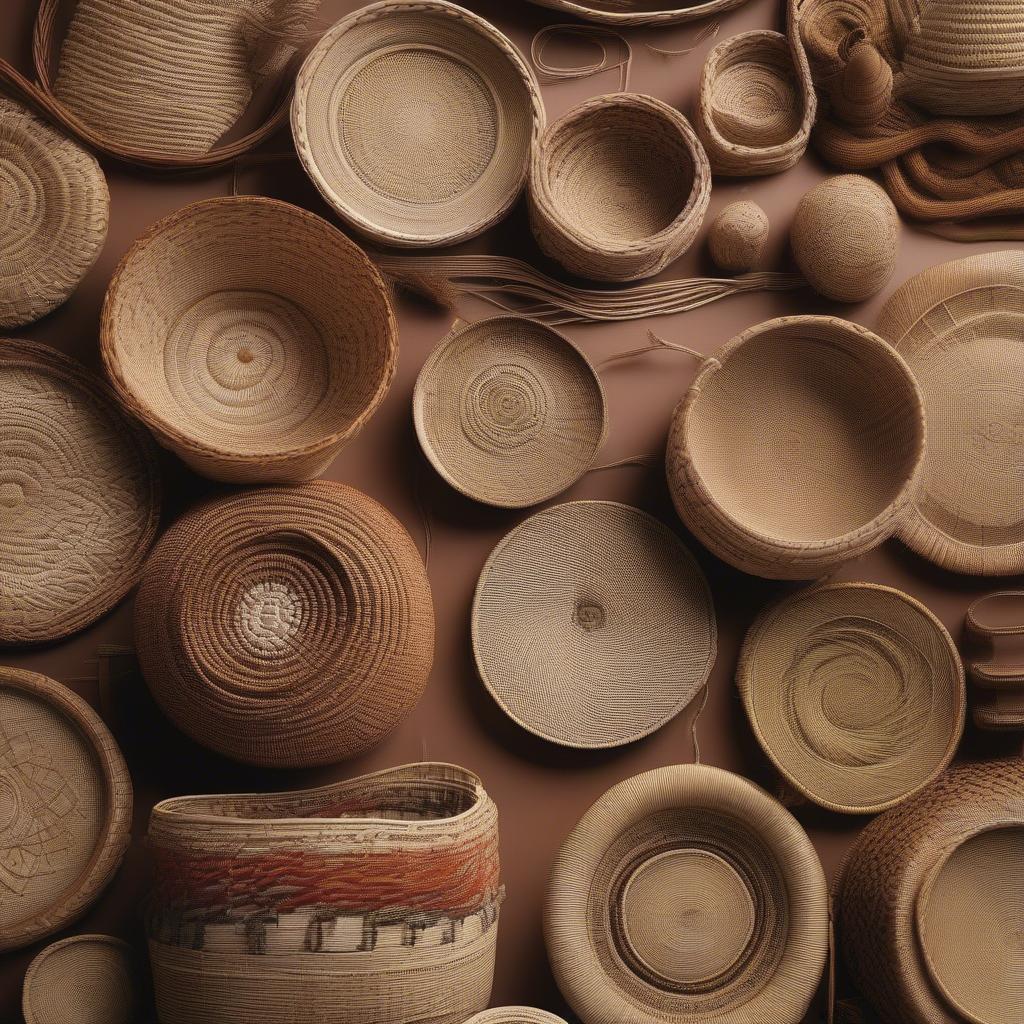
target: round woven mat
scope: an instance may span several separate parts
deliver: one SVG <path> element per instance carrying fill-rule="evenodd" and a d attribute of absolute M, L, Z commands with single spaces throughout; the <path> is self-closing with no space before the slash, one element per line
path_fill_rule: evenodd
<path fill-rule="evenodd" d="M 104 174 L 93 156 L 14 101 L 0 97 L 0 263 L 0 327 L 15 327 L 35 321 L 65 301 L 94 263 L 104 243 L 108 227 L 109 196 Z"/>
<path fill-rule="evenodd" d="M 85 627 L 115 606 L 136 582 L 158 526 L 161 487 L 155 449 L 146 432 L 125 415 L 106 386 L 84 367 L 51 347 L 36 342 L 0 339 L 0 516 L 0 645 L 34 644 L 59 639 Z"/>
<path fill-rule="evenodd" d="M 481 680 L 504 711 L 523 728 L 554 743 L 581 748 L 612 747 L 649 735 L 680 712 L 706 682 L 716 655 L 717 632 L 714 609 L 707 582 L 692 555 L 668 528 L 640 509 L 607 501 L 578 501 L 543 510 L 519 525 L 498 544 L 481 573 L 472 610 L 472 645 Z"/>
<path fill-rule="evenodd" d="M 760 744 L 786 780 L 807 798 L 832 810 L 847 813 L 876 813 L 903 800 L 935 778 L 951 761 L 963 731 L 966 700 L 963 666 L 951 637 L 935 616 L 913 598 L 896 590 L 872 584 L 842 583 L 801 591 L 765 611 L 747 634 L 737 672 L 737 682 L 749 719 Z"/>
<path fill-rule="evenodd" d="M 562 493 L 591 467 L 606 434 L 606 404 L 600 380 L 586 356 L 560 333 L 540 323 L 518 316 L 502 316 L 457 327 L 424 363 L 414 391 L 413 408 L 416 430 L 424 453 L 441 476 L 462 494 L 491 505 L 510 508 L 530 506 Z"/>
<path fill-rule="evenodd" d="M 112 736 L 92 709 L 71 691 L 47 677 L 8 667 L 0 667 L 0 946 L 1 951 L 30 944 L 70 924 L 89 907 L 112 878 L 130 841 L 132 790 L 127 768 Z"/>

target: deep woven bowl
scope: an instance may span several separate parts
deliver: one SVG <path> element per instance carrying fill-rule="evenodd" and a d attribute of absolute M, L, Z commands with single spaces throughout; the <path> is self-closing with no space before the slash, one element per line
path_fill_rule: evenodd
<path fill-rule="evenodd" d="M 922 467 L 925 427 L 921 389 L 904 361 L 885 341 L 858 325 L 834 317 L 794 316 L 769 321 L 746 330 L 705 363 L 675 413 L 667 448 L 667 475 L 677 511 L 690 530 L 717 556 L 748 573 L 778 579 L 811 579 L 877 546 L 901 526 Z"/>
<path fill-rule="evenodd" d="M 365 7 L 336 23 L 311 51 L 298 74 L 291 118 L 294 142 L 307 172 L 328 203 L 352 226 L 379 243 L 401 246 L 429 246 L 453 244 L 475 236 L 500 219 L 515 202 L 525 181 L 530 152 L 544 126 L 544 110 L 535 76 L 512 43 L 490 23 L 463 8 L 438 0 L 390 0 Z"/>
<path fill-rule="evenodd" d="M 711 186 L 710 168 L 702 145 L 684 116 L 658 99 L 634 93 L 616 93 L 588 100 L 551 125 L 534 154 L 530 172 L 530 221 L 540 247 L 574 274 L 599 280 L 628 281 L 656 274 L 683 253 L 693 242 L 707 212 Z"/>
<path fill-rule="evenodd" d="M 722 13 L 742 5 L 747 0 L 701 0 L 678 7 L 672 0 L 591 0 L 585 3 L 574 0 L 530 0 L 535 4 L 570 14 L 590 21 L 615 25 L 651 25 L 681 23 L 705 18 L 713 14 Z"/>
<path fill-rule="evenodd" d="M 201 474 L 231 482 L 273 482 L 306 479 L 320 474 L 374 413 L 390 386 L 397 360 L 397 328 L 382 278 L 362 250 L 326 221 L 287 203 L 257 196 L 200 200 L 159 221 L 128 250 L 111 281 L 102 313 L 101 350 L 110 377 L 125 406 L 148 425 L 160 441 Z"/>

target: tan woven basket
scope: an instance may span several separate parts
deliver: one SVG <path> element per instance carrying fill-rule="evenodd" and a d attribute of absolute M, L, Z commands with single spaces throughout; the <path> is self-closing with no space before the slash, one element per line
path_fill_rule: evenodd
<path fill-rule="evenodd" d="M 686 525 L 714 554 L 745 572 L 776 579 L 812 579 L 879 545 L 903 525 L 924 459 L 925 424 L 921 391 L 903 359 L 879 337 L 859 326 L 834 317 L 794 316 L 767 321 L 741 334 L 705 363 L 675 412 L 667 446 L 667 474 L 676 509 Z"/>
<path fill-rule="evenodd" d="M 869 583 L 838 583 L 800 591 L 766 610 L 752 626 L 743 644 L 736 679 L 752 728 L 761 746 L 786 781 L 807 798 L 831 810 L 846 813 L 876 813 L 898 804 L 931 782 L 952 760 L 963 732 L 966 703 L 964 672 L 955 644 L 943 625 L 925 606 L 898 590 Z"/>
<path fill-rule="evenodd" d="M 265 766 L 294 767 L 335 762 L 371 748 L 416 705 L 425 687 L 434 655 L 434 616 L 429 582 L 415 545 L 400 523 L 382 506 L 355 489 L 334 482 L 318 481 L 297 487 L 260 489 L 217 499 L 187 513 L 165 533 L 147 566 L 136 602 L 135 636 L 140 665 L 154 697 L 177 726 L 201 743 L 234 759 Z"/>
<path fill-rule="evenodd" d="M 968 676 L 973 688 L 972 717 L 977 728 L 992 731 L 1009 731 L 1024 730 L 1024 662 L 1019 649 L 1019 638 L 1024 636 L 1024 591 L 1002 591 L 986 595 L 971 604 L 965 618 L 965 633 L 972 642 L 975 657 L 967 663 Z M 1000 647 L 1005 640 L 1018 649 L 1005 658 Z"/>
<path fill-rule="evenodd" d="M 654 1020 L 682 1024 L 754 1024 L 796 1024 L 803 1020 L 822 973 L 828 947 L 828 896 L 823 870 L 811 842 L 797 821 L 765 792 L 739 776 L 708 766 L 680 765 L 661 768 L 627 779 L 604 794 L 574 827 L 559 852 L 545 898 L 544 934 L 556 982 L 577 1015 L 588 1024 L 648 1024 Z"/>
<path fill-rule="evenodd" d="M 290 204 L 258 197 L 237 197 L 198 201 L 161 220 L 131 246 L 111 280 L 103 312 L 100 347 L 109 374 L 124 404 L 194 470 L 215 479 L 239 483 L 301 480 L 320 474 L 374 413 L 391 384 L 397 360 L 397 327 L 382 279 L 362 250 L 326 221 Z"/>
<path fill-rule="evenodd" d="M 572 272 L 586 278 L 609 281 L 634 281 L 658 273 L 690 247 L 701 227 L 710 200 L 711 173 L 703 146 L 684 116 L 660 100 L 639 94 L 616 93 L 585 101 L 551 126 L 534 152 L 530 173 L 530 222 L 541 249 Z"/>
<path fill-rule="evenodd" d="M 291 116 L 294 142 L 307 172 L 328 203 L 350 225 L 379 243 L 400 246 L 454 245 L 480 233 L 506 215 L 524 186 L 530 152 L 544 126 L 544 110 L 536 78 L 513 44 L 490 23 L 467 10 L 441 0 L 390 0 L 360 9 L 332 26 L 308 56 L 298 75 Z"/>
<path fill-rule="evenodd" d="M 149 910 L 150 953 L 161 1024 L 319 1024 L 460 1024 L 489 1004 L 499 908 L 503 895 L 499 874 L 497 810 L 475 775 L 455 766 L 423 762 L 314 790 L 247 796 L 184 797 L 159 803 L 151 814 L 149 839 L 156 861 L 156 883 Z"/>
<path fill-rule="evenodd" d="M 530 0 L 535 4 L 570 14 L 590 21 L 622 26 L 643 25 L 662 25 L 692 21 L 719 14 L 743 5 L 748 0 L 697 0 L 677 7 L 678 0 L 590 0 L 586 3 L 575 0 Z"/>
<path fill-rule="evenodd" d="M 915 798 L 877 818 L 861 833 L 846 862 L 838 891 L 838 942 L 859 992 L 867 996 L 884 1024 L 1017 1024 L 1024 1001 L 1024 952 L 1021 941 L 1021 918 L 1024 895 L 1024 760 L 1016 759 L 954 766 Z"/>

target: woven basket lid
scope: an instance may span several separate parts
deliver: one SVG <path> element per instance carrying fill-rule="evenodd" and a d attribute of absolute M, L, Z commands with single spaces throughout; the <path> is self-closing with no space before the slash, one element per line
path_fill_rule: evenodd
<path fill-rule="evenodd" d="M 83 366 L 47 345 L 29 341 L 0 339 L 0 537 L 0 646 L 55 641 L 87 626 L 117 604 L 136 582 L 158 526 L 161 487 L 155 449 L 146 432 L 125 416 L 109 389 Z"/>
<path fill-rule="evenodd" d="M 721 769 L 679 764 L 632 777 L 609 790 L 591 807 L 568 836 L 557 857 L 545 900 L 544 933 L 556 981 L 575 1012 L 589 1024 L 633 1024 L 697 1022 L 799 1024 L 818 986 L 828 946 L 828 895 L 822 866 L 806 833 L 789 813 L 753 783 Z"/>
<path fill-rule="evenodd" d="M 520 316 L 501 316 L 468 325 L 459 324 L 428 358 L 419 375 L 413 397 L 414 420 L 421 447 L 436 470 L 449 484 L 468 497 L 494 506 L 514 508 L 537 504 L 566 490 L 591 467 L 606 434 L 606 406 L 602 384 L 587 357 L 562 334 L 538 322 Z"/>
<path fill-rule="evenodd" d="M 95 261 L 106 239 L 110 197 L 103 173 L 93 156 L 17 103 L 0 96 L 0 191 L 3 195 L 3 215 L 0 219 L 0 327 L 20 326 L 35 321 L 66 301 Z"/>
<path fill-rule="evenodd" d="M 119 939 L 104 935 L 81 935 L 62 940 L 43 949 L 30 964 L 24 980 L 22 1006 L 26 1024 L 138 1024 L 139 1007 L 132 951 L 128 944 Z"/>
<path fill-rule="evenodd" d="M 633 25 L 681 23 L 705 18 L 713 14 L 720 14 L 744 4 L 748 0 L 694 0 L 684 5 L 678 5 L 677 0 L 590 0 L 586 3 L 575 0 L 530 0 L 535 4 L 568 13 L 580 18 L 595 22 L 624 26 Z"/>
<path fill-rule="evenodd" d="M 936 617 L 915 599 L 894 589 L 866 583 L 837 583 L 801 591 L 765 611 L 752 627 L 743 645 L 736 679 L 750 722 L 761 745 L 786 780 L 808 799 L 842 813 L 875 813 L 898 803 L 933 780 L 951 761 L 963 731 L 966 701 L 963 666 L 950 635 Z"/>
<path fill-rule="evenodd" d="M 158 703 L 179 728 L 207 747 L 241 761 L 266 766 L 293 767 L 330 763 L 360 753 L 379 741 L 415 706 L 425 686 L 433 660 L 434 620 L 430 587 L 419 553 L 404 527 L 381 505 L 355 489 L 333 482 L 321 481 L 295 487 L 252 490 L 212 501 L 187 513 L 165 533 L 148 562 L 136 601 L 136 644 L 143 674 Z"/>
<path fill-rule="evenodd" d="M 515 528 L 498 544 L 481 573 L 473 604 L 472 637 L 477 669 L 484 684 L 505 712 L 523 728 L 549 741 L 576 748 L 610 747 L 632 742 L 657 730 L 681 711 L 706 682 L 716 657 L 716 619 L 710 591 L 699 566 L 674 533 L 647 513 L 627 505 L 604 501 L 577 501 L 542 510 Z"/>
<path fill-rule="evenodd" d="M 918 274 L 893 293 L 881 313 L 878 330 L 903 355 L 920 382 L 927 414 L 927 455 L 921 486 L 900 538 L 918 554 L 952 571 L 990 575 L 1006 575 L 1024 572 L 1024 252 L 1002 251 L 945 263 Z"/>
<path fill-rule="evenodd" d="M 43 675 L 8 667 L 0 667 L 0 895 L 0 952 L 30 944 L 68 925 L 89 907 L 112 878 L 130 841 L 132 790 L 128 770 L 112 736 L 95 712 L 70 690 Z"/>
<path fill-rule="evenodd" d="M 489 1009 L 472 1017 L 465 1024 L 566 1024 L 564 1019 L 546 1011 L 524 1006 L 507 1006 Z"/>
<path fill-rule="evenodd" d="M 296 147 L 307 172 L 328 203 L 351 225 L 380 243 L 403 246 L 455 244 L 480 233 L 508 212 L 524 185 L 530 151 L 544 125 L 544 110 L 535 76 L 512 43 L 489 22 L 458 6 L 438 0 L 391 0 L 366 7 L 337 22 L 311 51 L 298 74 L 291 118 Z"/>

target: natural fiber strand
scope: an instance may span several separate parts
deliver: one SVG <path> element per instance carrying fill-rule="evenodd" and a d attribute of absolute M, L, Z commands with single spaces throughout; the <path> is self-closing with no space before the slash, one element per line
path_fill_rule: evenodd
<path fill-rule="evenodd" d="M 609 71 L 618 70 L 620 75 L 620 91 L 629 92 L 630 77 L 633 55 L 632 47 L 629 41 L 618 32 L 595 26 L 584 26 L 569 24 L 555 24 L 544 27 L 536 33 L 531 41 L 531 60 L 544 84 L 587 78 Z M 577 37 L 600 48 L 601 60 L 588 64 L 565 66 L 551 64 L 544 57 L 545 50 L 555 36 Z M 624 54 L 618 61 L 611 63 L 606 39 L 613 40 Z"/>

